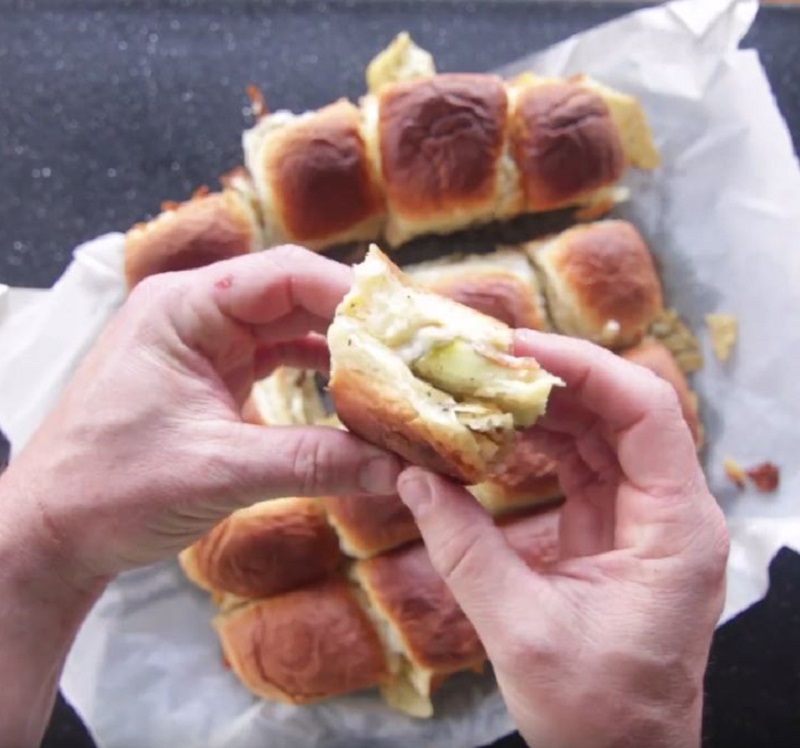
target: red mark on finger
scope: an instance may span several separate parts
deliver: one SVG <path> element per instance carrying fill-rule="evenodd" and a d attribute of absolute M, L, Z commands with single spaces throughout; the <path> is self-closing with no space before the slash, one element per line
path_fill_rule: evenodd
<path fill-rule="evenodd" d="M 228 289 L 232 286 L 233 282 L 233 275 L 226 275 L 215 282 L 214 286 L 218 289 Z"/>

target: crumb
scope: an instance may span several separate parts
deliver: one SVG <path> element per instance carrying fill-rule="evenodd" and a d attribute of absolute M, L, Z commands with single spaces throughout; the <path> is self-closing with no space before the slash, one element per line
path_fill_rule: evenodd
<path fill-rule="evenodd" d="M 682 371 L 687 375 L 703 368 L 704 362 L 698 339 L 679 317 L 677 311 L 673 309 L 665 309 L 656 319 L 649 330 L 650 334 L 661 342 L 673 355 Z"/>
<path fill-rule="evenodd" d="M 725 471 L 728 477 L 740 490 L 744 489 L 746 485 L 747 473 L 744 468 L 731 458 L 725 458 L 724 463 Z"/>
<path fill-rule="evenodd" d="M 710 314 L 706 316 L 706 322 L 710 331 L 712 347 L 718 360 L 724 362 L 728 360 L 736 343 L 738 334 L 738 322 L 735 316 L 727 314 Z"/>
<path fill-rule="evenodd" d="M 251 84 L 246 87 L 246 91 L 251 104 L 251 110 L 253 115 L 257 121 L 267 115 L 269 111 L 263 92 L 256 86 Z"/>
<path fill-rule="evenodd" d="M 771 462 L 765 462 L 747 470 L 746 474 L 755 486 L 760 492 L 767 493 L 774 492 L 778 488 L 780 480 L 779 473 L 779 468 Z"/>

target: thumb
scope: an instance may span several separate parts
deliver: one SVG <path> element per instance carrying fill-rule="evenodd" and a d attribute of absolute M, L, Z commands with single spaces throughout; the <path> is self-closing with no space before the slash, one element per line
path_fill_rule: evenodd
<path fill-rule="evenodd" d="M 268 427 L 240 423 L 232 424 L 234 433 L 226 438 L 224 477 L 236 491 L 258 500 L 291 496 L 359 495 L 395 495 L 403 464 L 400 459 L 337 428 L 305 426 Z"/>
<path fill-rule="evenodd" d="M 529 585 L 533 574 L 511 547 L 488 513 L 465 489 L 439 476 L 417 468 L 409 468 L 403 472 L 398 483 L 398 492 L 414 516 L 434 567 L 447 584 L 461 608 L 473 624 L 484 643 L 489 642 L 498 622 L 498 610 L 503 609 L 503 604 L 517 596 L 523 584 Z"/>

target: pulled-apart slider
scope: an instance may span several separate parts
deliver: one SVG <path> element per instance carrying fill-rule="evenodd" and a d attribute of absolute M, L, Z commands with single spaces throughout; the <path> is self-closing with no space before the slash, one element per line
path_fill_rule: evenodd
<path fill-rule="evenodd" d="M 502 323 L 414 284 L 374 246 L 363 263 L 355 268 L 355 284 L 339 306 L 328 334 L 331 357 L 330 389 L 339 418 L 352 432 L 413 462 L 471 484 L 486 480 L 521 431 L 532 425 L 545 410 L 550 390 L 561 381 L 544 371 L 534 359 L 513 357 L 513 330 Z"/>

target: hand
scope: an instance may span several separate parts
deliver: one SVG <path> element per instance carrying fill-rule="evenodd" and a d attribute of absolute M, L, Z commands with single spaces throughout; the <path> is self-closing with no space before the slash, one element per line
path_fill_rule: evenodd
<path fill-rule="evenodd" d="M 399 492 L 414 514 L 434 564 L 482 638 L 509 710 L 524 738 L 535 748 L 624 746 L 678 748 L 699 745 L 703 678 L 712 633 L 722 610 L 728 539 L 722 512 L 708 491 L 689 431 L 672 388 L 652 374 L 586 342 L 526 331 L 517 331 L 516 354 L 531 355 L 566 382 L 566 388 L 554 392 L 547 414 L 527 436 L 559 462 L 559 478 L 566 495 L 559 526 L 560 560 L 551 567 L 533 572 L 511 549 L 486 514 L 464 489 L 418 469 L 407 469 L 400 478 Z"/>
<path fill-rule="evenodd" d="M 199 270 L 155 276 L 138 285 L 77 372 L 57 408 L 8 471 L 0 487 L 21 497 L 16 503 L 22 525 L 38 527 L 53 556 L 77 583 L 172 557 L 232 511 L 254 501 L 283 496 L 395 492 L 400 461 L 346 433 L 331 428 L 266 428 L 242 423 L 240 409 L 255 380 L 281 364 L 324 370 L 329 362 L 323 336 L 337 305 L 352 283 L 350 269 L 298 248 L 287 247 L 219 263 Z"/>

